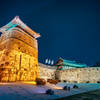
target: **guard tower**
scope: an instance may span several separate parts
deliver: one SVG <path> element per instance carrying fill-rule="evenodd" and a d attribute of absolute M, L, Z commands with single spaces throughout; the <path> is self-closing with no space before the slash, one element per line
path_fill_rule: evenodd
<path fill-rule="evenodd" d="M 36 39 L 41 36 L 35 32 L 31 29 L 25 24 L 22 22 L 18 16 L 16 16 L 13 20 L 6 25 L 0 28 L 0 32 L 2 32 L 0 39 L 0 81 L 3 82 L 8 82 L 25 81 L 34 81 L 35 83 L 36 78 L 39 77 L 38 70 L 38 46 L 37 41 Z"/>

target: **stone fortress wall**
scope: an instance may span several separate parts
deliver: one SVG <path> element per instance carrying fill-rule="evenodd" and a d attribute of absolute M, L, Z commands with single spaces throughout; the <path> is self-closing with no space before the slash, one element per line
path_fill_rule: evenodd
<path fill-rule="evenodd" d="M 41 63 L 39 63 L 39 76 L 40 78 L 44 78 L 45 80 L 50 79 L 55 79 L 55 70 L 56 72 L 55 67 L 51 66 L 53 67 L 45 65 Z"/>
<path fill-rule="evenodd" d="M 89 68 L 79 68 L 64 70 L 60 71 L 56 71 L 56 79 L 57 79 L 63 82 L 66 81 L 66 82 L 81 83 L 99 83 L 100 81 L 100 67 L 93 67 Z"/>
<path fill-rule="evenodd" d="M 56 70 L 56 69 L 49 66 L 49 67 L 45 65 L 43 66 L 39 66 L 40 71 L 39 69 L 39 71 L 40 77 L 46 79 L 46 80 L 49 79 L 56 79 L 62 82 L 77 83 L 100 83 L 100 67 L 94 67 L 88 68 L 90 67 L 86 68 L 79 68 L 64 70 Z"/>

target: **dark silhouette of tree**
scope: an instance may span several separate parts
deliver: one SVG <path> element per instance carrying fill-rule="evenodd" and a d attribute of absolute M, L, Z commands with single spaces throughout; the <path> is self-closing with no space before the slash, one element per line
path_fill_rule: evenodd
<path fill-rule="evenodd" d="M 95 62 L 97 63 L 92 66 L 94 67 L 100 67 L 100 61 L 97 61 L 99 62 Z"/>

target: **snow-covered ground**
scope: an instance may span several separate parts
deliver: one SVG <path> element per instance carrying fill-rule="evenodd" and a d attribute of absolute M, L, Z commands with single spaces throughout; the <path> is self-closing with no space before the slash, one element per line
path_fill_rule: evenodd
<path fill-rule="evenodd" d="M 78 85 L 80 87 L 77 89 L 71 89 L 71 91 L 66 91 L 61 89 L 62 87 L 66 85 L 72 87 L 74 84 L 62 83 L 57 84 L 56 86 L 54 85 L 47 84 L 46 86 L 38 86 L 26 84 L 18 83 L 6 83 L 4 84 L 0 84 L 0 100 L 53 100 L 59 98 L 68 96 L 76 94 L 85 92 L 95 90 L 100 89 L 100 85 L 99 83 L 97 84 L 93 83 L 95 84 L 90 83 L 82 84 L 83 83 L 79 84 L 75 84 Z M 55 94 L 54 92 L 54 95 L 49 95 L 45 94 L 45 92 L 47 89 L 51 89 L 50 88 L 54 90 Z M 59 91 L 58 89 L 59 87 Z"/>

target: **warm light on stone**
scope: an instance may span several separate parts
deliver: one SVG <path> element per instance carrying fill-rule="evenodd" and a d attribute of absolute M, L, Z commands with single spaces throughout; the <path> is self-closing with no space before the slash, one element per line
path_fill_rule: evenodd
<path fill-rule="evenodd" d="M 3 82 L 7 82 L 24 81 L 35 81 L 36 78 L 39 77 L 38 70 L 38 46 L 36 38 L 40 37 L 38 36 L 41 36 L 32 30 L 21 21 L 17 15 L 10 23 L 9 23 L 1 28 L 0 27 L 0 32 L 2 32 L 2 34 L 0 38 L 0 81 Z"/>

